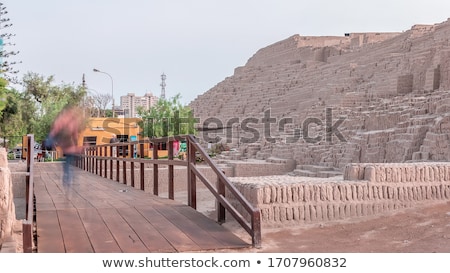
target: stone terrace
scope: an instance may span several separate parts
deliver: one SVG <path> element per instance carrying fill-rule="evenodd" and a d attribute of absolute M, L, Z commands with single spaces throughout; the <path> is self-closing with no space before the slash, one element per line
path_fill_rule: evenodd
<path fill-rule="evenodd" d="M 244 158 L 266 159 L 271 157 L 295 160 L 298 165 L 319 165 L 342 169 L 349 163 L 380 162 L 437 161 L 450 159 L 449 147 L 449 120 L 450 96 L 447 92 L 450 88 L 450 21 L 433 25 L 417 25 L 402 33 L 351 33 L 341 37 L 306 37 L 295 35 L 260 50 L 250 58 L 245 66 L 236 68 L 235 73 L 193 101 L 190 105 L 201 122 L 210 117 L 220 118 L 225 126 L 231 125 L 231 139 L 222 138 L 240 151 Z M 240 122 L 247 117 L 257 118 L 259 122 L 250 124 L 260 134 L 255 144 L 242 143 L 242 137 L 254 137 L 254 131 L 238 129 L 231 118 L 238 118 Z M 289 138 L 305 132 L 304 121 L 311 117 L 321 120 L 308 126 L 308 137 L 319 137 L 318 141 L 306 142 L 301 138 L 293 143 L 289 143 Z M 328 142 L 326 136 L 327 114 L 329 125 L 335 124 L 341 117 L 346 119 L 338 128 L 346 141 L 339 140 L 334 133 Z M 264 138 L 264 113 L 267 109 L 277 122 L 270 125 L 270 136 L 274 141 Z M 286 124 L 279 129 L 281 118 L 290 118 Z M 225 137 L 225 132 L 217 132 L 218 136 Z M 325 108 L 331 109 L 331 114 Z"/>

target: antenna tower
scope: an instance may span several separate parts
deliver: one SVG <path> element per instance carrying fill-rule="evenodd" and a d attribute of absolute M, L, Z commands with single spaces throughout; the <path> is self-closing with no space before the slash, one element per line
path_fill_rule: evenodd
<path fill-rule="evenodd" d="M 166 76 L 164 73 L 161 75 L 161 79 L 162 81 L 160 85 L 161 87 L 161 99 L 165 99 L 165 89 L 166 85 L 165 80 L 166 80 Z"/>

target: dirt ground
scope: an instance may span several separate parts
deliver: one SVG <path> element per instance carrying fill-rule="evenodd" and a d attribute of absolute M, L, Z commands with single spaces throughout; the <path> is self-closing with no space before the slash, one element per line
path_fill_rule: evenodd
<path fill-rule="evenodd" d="M 273 229 L 263 228 L 262 235 L 262 247 L 258 249 L 247 249 L 241 252 L 282 253 L 450 253 L 450 202 L 438 203 L 404 210 L 387 214 L 352 220 L 321 224 L 311 224 L 298 227 L 294 227 Z M 236 223 L 229 223 L 228 227 L 245 240 L 249 240 L 249 236 L 236 229 Z"/>

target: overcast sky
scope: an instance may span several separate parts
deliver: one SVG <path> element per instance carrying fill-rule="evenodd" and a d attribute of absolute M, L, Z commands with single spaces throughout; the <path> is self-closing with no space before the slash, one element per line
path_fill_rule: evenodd
<path fill-rule="evenodd" d="M 296 34 L 312 36 L 335 35 L 341 36 L 348 32 L 395 32 L 409 30 L 413 24 L 432 24 L 444 22 L 450 17 L 450 1 L 444 0 L 417 1 L 413 0 L 382 0 L 374 1 L 350 0 L 276 0 L 162 0 L 158 1 L 148 0 L 82 0 L 72 1 L 50 0 L 0 0 L 6 8 L 13 27 L 1 31 L 14 33 L 15 50 L 21 51 L 16 59 L 23 62 L 17 67 L 22 75 L 30 71 L 46 76 L 55 76 L 57 85 L 62 82 L 80 84 L 84 73 L 91 92 L 113 93 L 118 106 L 121 96 L 131 92 L 142 97 L 147 91 L 159 96 L 161 92 L 161 74 L 166 73 L 166 97 L 171 97 L 179 93 L 186 104 L 234 73 L 234 68 L 244 65 L 257 50 Z M 113 79 L 113 89 L 108 75 L 93 72 L 94 67 L 111 75 Z"/>

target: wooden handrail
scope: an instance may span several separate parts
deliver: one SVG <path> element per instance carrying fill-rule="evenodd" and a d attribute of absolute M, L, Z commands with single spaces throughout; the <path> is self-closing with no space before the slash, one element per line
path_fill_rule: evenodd
<path fill-rule="evenodd" d="M 215 196 L 218 202 L 227 209 L 230 213 L 239 223 L 252 237 L 252 244 L 256 247 L 261 247 L 261 229 L 260 210 L 252 206 L 250 202 L 245 198 L 229 180 L 212 159 L 209 155 L 193 136 L 189 135 L 187 138 L 190 144 L 195 147 L 195 150 L 190 152 L 198 151 L 204 160 L 216 174 L 218 178 L 218 182 L 226 187 L 230 193 L 234 196 L 244 209 L 250 214 L 251 222 L 251 227 L 246 223 L 245 219 L 228 201 L 223 194 L 220 194 L 204 176 L 193 165 L 191 168 L 200 179 Z"/>
<path fill-rule="evenodd" d="M 159 165 L 164 165 L 168 166 L 168 198 L 174 199 L 174 183 L 173 166 L 187 166 L 188 196 L 187 204 L 196 210 L 196 180 L 199 179 L 214 196 L 218 205 L 217 210 L 218 220 L 219 224 L 225 221 L 225 209 L 241 225 L 252 238 L 252 245 L 255 247 L 261 247 L 261 227 L 260 210 L 252 205 L 237 189 L 225 175 L 224 173 L 211 158 L 193 135 L 182 135 L 178 136 L 148 139 L 130 142 L 126 142 L 99 145 L 87 147 L 84 154 L 80 156 L 76 162 L 77 166 L 85 170 L 102 176 L 107 177 L 107 162 L 110 162 L 110 179 L 113 179 L 113 161 L 116 161 L 116 180 L 119 181 L 120 173 L 119 163 L 122 163 L 122 171 L 123 183 L 127 185 L 126 167 L 127 162 L 130 162 L 131 185 L 135 185 L 134 176 L 134 169 L 135 163 L 139 163 L 140 167 L 140 180 L 138 185 L 141 190 L 145 190 L 144 185 L 144 164 L 153 164 L 153 195 L 159 195 L 158 180 L 159 173 L 158 170 Z M 147 144 L 158 144 L 167 142 L 169 153 L 168 159 L 158 159 L 157 145 L 153 145 L 152 159 L 144 158 L 144 145 Z M 196 153 L 200 154 L 204 161 L 214 172 L 217 176 L 217 181 L 211 182 L 199 170 L 196 164 Z M 185 140 L 187 144 L 187 161 L 183 160 L 174 160 L 172 145 L 174 141 L 180 141 Z M 128 158 L 125 152 L 120 156 L 112 157 L 113 147 L 121 147 L 122 151 L 128 150 L 132 151 L 133 144 L 137 146 L 139 151 L 139 157 L 134 158 L 130 155 Z M 225 189 L 227 190 L 227 194 L 231 194 L 240 204 L 250 217 L 250 223 L 233 205 L 225 196 Z M 97 152 L 103 148 L 106 152 L 109 146 L 110 151 L 109 156 L 105 153 Z"/>
<path fill-rule="evenodd" d="M 33 246 L 33 231 L 34 209 L 34 181 L 33 177 L 34 169 L 34 135 L 30 134 L 27 137 L 27 154 L 26 159 L 27 165 L 26 188 L 26 219 L 22 223 L 22 227 L 23 253 L 31 253 Z"/>

